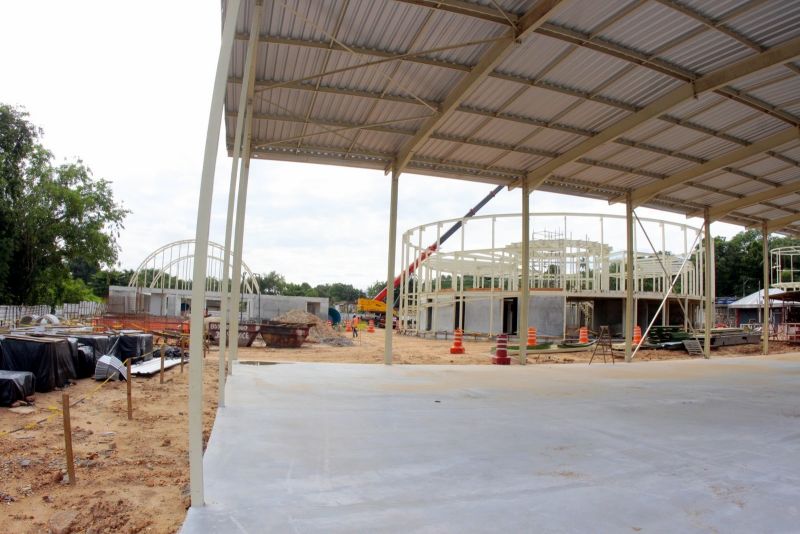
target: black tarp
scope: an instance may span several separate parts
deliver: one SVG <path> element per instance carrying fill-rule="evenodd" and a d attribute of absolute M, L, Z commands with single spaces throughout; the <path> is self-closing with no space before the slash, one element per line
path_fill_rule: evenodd
<path fill-rule="evenodd" d="M 66 339 L 44 338 L 37 338 L 17 336 L 0 337 L 0 370 L 17 371 L 28 371 L 34 374 L 36 391 L 44 393 L 67 385 L 69 381 L 77 377 L 69 344 Z"/>
<path fill-rule="evenodd" d="M 135 361 L 142 359 L 148 360 L 152 358 L 153 342 L 153 338 L 152 334 L 148 334 L 131 332 L 123 332 L 120 335 L 115 354 L 123 363 L 126 359 L 131 358 Z"/>
<path fill-rule="evenodd" d="M 102 356 L 106 354 L 113 354 L 112 349 L 115 350 L 114 345 L 117 337 L 113 336 L 98 334 L 80 335 L 71 338 L 77 341 L 79 354 L 74 354 L 76 361 L 76 371 L 78 378 L 84 378 L 93 376 L 95 369 L 97 360 Z"/>
<path fill-rule="evenodd" d="M 87 334 L 85 335 L 78 335 L 74 336 L 80 345 L 84 345 L 92 348 L 96 359 L 105 354 L 113 354 L 112 349 L 114 350 L 114 344 L 118 337 L 114 335 L 98 334 Z"/>
<path fill-rule="evenodd" d="M 14 402 L 25 399 L 33 395 L 35 390 L 35 378 L 33 373 L 24 371 L 12 371 L 0 370 L 0 406 L 11 406 Z"/>
<path fill-rule="evenodd" d="M 136 360 L 140 358 L 142 354 L 142 343 L 139 336 L 136 334 L 121 334 L 118 341 L 116 353 L 120 360 L 124 361 L 130 358 Z"/>

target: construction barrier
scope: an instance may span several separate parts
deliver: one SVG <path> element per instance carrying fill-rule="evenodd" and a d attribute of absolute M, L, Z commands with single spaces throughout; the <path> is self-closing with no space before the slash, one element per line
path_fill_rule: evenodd
<path fill-rule="evenodd" d="M 587 343 L 589 342 L 588 333 L 588 327 L 584 326 L 580 328 L 579 335 L 579 343 Z"/>
<path fill-rule="evenodd" d="M 537 345 L 537 329 L 534 327 L 530 327 L 528 328 L 528 332 L 527 345 L 529 346 L 533 346 Z"/>
<path fill-rule="evenodd" d="M 463 331 L 457 328 L 454 332 L 454 340 L 453 345 L 450 349 L 450 354 L 465 354 L 465 349 L 462 342 L 463 336 Z"/>
<path fill-rule="evenodd" d="M 508 354 L 507 348 L 508 344 L 508 338 L 507 334 L 498 334 L 497 339 L 496 350 L 495 355 L 492 359 L 492 363 L 496 365 L 510 365 L 511 360 Z"/>
<path fill-rule="evenodd" d="M 633 333 L 633 337 L 632 341 L 633 345 L 637 345 L 641 344 L 642 340 L 642 332 L 641 327 L 637 325 L 637 326 L 634 327 Z"/>

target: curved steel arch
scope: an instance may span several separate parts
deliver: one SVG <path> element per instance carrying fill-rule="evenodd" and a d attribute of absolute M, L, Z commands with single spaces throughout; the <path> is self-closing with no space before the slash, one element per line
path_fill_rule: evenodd
<path fill-rule="evenodd" d="M 195 239 L 186 239 L 176 241 L 163 245 L 149 254 L 134 271 L 128 282 L 128 287 L 157 288 L 165 289 L 164 281 L 167 281 L 167 288 L 172 288 L 172 281 L 175 280 L 175 289 L 179 289 L 180 282 L 186 284 L 184 289 L 190 289 L 191 275 L 191 265 L 193 264 Z M 224 255 L 224 247 L 218 243 L 209 241 L 208 250 L 208 263 L 206 289 L 210 291 L 221 291 L 221 284 Z M 260 289 L 257 280 L 246 263 L 242 262 L 243 276 L 243 291 L 247 294 L 260 294 Z M 233 255 L 231 251 L 229 265 L 233 264 Z M 219 277 L 214 277 L 212 273 L 219 273 Z M 152 275 L 148 281 L 148 274 Z"/>

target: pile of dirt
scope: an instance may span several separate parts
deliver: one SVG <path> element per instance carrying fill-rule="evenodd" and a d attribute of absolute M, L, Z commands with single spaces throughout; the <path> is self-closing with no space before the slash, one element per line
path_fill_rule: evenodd
<path fill-rule="evenodd" d="M 277 316 L 272 320 L 288 323 L 298 323 L 311 325 L 306 341 L 310 343 L 319 343 L 336 346 L 351 346 L 353 343 L 351 339 L 342 335 L 316 316 L 300 309 L 296 309 Z"/>

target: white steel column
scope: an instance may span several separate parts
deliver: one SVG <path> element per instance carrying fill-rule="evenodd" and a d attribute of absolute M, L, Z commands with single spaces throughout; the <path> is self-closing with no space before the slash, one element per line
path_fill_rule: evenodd
<path fill-rule="evenodd" d="M 769 314 L 770 310 L 769 295 L 769 258 L 768 243 L 769 231 L 767 223 L 765 221 L 762 225 L 762 266 L 763 284 L 764 292 L 763 296 L 762 331 L 762 355 L 768 355 L 769 333 Z"/>
<path fill-rule="evenodd" d="M 191 313 L 190 326 L 189 407 L 189 453 L 191 505 L 197 508 L 204 505 L 203 471 L 202 462 L 202 415 L 203 339 L 205 296 L 210 219 L 215 170 L 227 76 L 235 32 L 235 26 L 240 4 L 240 0 L 229 0 L 227 4 L 210 108 L 199 195 L 195 242 L 195 255 L 193 265 Z"/>
<path fill-rule="evenodd" d="M 490 290 L 489 321 L 489 335 L 490 337 L 494 335 L 494 324 L 493 320 L 494 298 L 495 285 L 496 267 L 495 242 L 495 237 L 496 217 L 492 217 L 491 222 L 491 267 Z"/>
<path fill-rule="evenodd" d="M 529 207 L 530 189 L 527 181 L 523 181 L 522 190 L 522 243 L 521 276 L 519 306 L 520 310 L 518 323 L 519 351 L 519 358 L 520 364 L 525 365 L 527 357 L 528 302 L 529 300 L 529 281 L 530 253 L 529 249 L 530 237 L 529 224 L 530 212 Z"/>
<path fill-rule="evenodd" d="M 705 309 L 704 324 L 705 322 L 704 356 L 706 359 L 710 358 L 711 344 L 711 331 L 713 326 L 714 308 L 714 243 L 711 235 L 710 228 L 711 221 L 709 215 L 709 209 L 705 207 L 704 214 L 704 231 L 705 253 L 704 269 Z"/>
<path fill-rule="evenodd" d="M 387 286 L 385 324 L 384 363 L 391 366 L 392 360 L 393 311 L 394 288 L 394 273 L 396 238 L 398 193 L 399 173 L 393 172 L 391 180 L 390 209 L 387 267 Z"/>
<path fill-rule="evenodd" d="M 234 207 L 237 185 L 239 161 L 246 108 L 243 104 L 246 100 L 254 53 L 258 40 L 260 21 L 260 16 L 254 16 L 252 22 L 244 69 L 244 75 L 240 93 L 233 149 L 227 209 L 224 248 L 220 311 L 219 366 L 219 406 L 224 406 L 225 394 L 226 371 L 231 372 L 230 366 L 226 366 L 229 301 L 231 297 L 230 284 L 230 262 Z M 257 11 L 261 6 L 257 6 Z"/>
<path fill-rule="evenodd" d="M 241 300 L 242 278 L 243 237 L 252 144 L 253 97 L 258 40 L 251 49 L 248 49 L 247 79 L 248 85 L 242 89 L 247 98 L 239 101 L 239 106 L 246 106 L 245 121 L 242 143 L 242 155 L 240 165 L 238 192 L 236 198 L 236 214 L 233 244 L 233 263 L 231 281 L 231 308 L 230 335 L 231 339 L 230 356 L 231 365 L 238 360 L 239 320 Z M 253 15 L 254 21 L 251 33 L 259 36 L 262 5 L 258 0 Z"/>
<path fill-rule="evenodd" d="M 626 195 L 626 243 L 627 251 L 625 281 L 626 287 L 625 318 L 625 327 L 624 331 L 625 339 L 625 362 L 632 362 L 632 338 L 634 326 L 634 313 L 633 306 L 634 284 L 633 276 L 634 262 L 634 241 L 633 234 L 635 230 L 633 215 L 633 206 L 630 191 Z"/>

